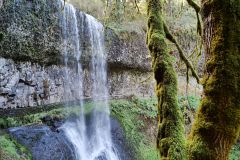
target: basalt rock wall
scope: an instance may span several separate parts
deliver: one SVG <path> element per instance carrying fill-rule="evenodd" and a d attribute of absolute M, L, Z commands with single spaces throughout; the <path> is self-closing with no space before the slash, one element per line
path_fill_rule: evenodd
<path fill-rule="evenodd" d="M 62 1 L 42 0 L 37 1 L 21 0 L 4 0 L 0 2 L 0 83 L 0 109 L 8 108 L 31 107 L 55 103 L 64 102 L 64 68 L 65 68 L 63 51 L 64 47 L 64 40 L 62 28 L 63 8 L 64 6 Z M 145 45 L 145 35 L 140 35 L 136 33 L 129 33 L 129 38 L 122 39 L 112 30 L 106 27 L 105 32 L 105 49 L 107 57 L 108 73 L 108 81 L 109 93 L 112 98 L 121 98 L 135 95 L 143 97 L 154 96 L 154 82 L 152 77 L 150 60 Z M 88 38 L 90 34 L 87 28 L 86 15 L 82 12 L 76 11 L 79 33 L 81 54 L 80 62 L 83 67 L 83 83 L 84 89 L 83 94 L 83 98 L 91 98 L 92 85 L 89 73 L 90 54 Z M 71 76 L 69 79 L 70 83 L 74 84 L 74 80 L 76 75 L 74 71 L 74 67 L 71 63 L 74 59 L 71 51 L 73 47 L 70 43 L 68 46 L 68 65 L 67 70 Z M 71 26 L 66 26 L 66 33 L 71 31 Z M 72 100 L 77 100 L 73 95 Z M 74 85 L 72 87 L 72 92 L 74 92 Z"/>

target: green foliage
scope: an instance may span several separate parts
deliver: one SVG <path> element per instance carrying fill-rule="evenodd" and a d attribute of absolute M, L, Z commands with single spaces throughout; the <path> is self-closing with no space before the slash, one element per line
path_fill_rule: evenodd
<path fill-rule="evenodd" d="M 123 1 L 117 0 L 115 1 L 114 1 L 110 4 L 106 5 L 105 12 L 105 22 L 109 23 L 110 22 L 116 22 L 120 24 L 124 22 L 130 22 L 143 17 L 146 15 L 146 2 L 141 2 L 132 0 L 128 1 L 124 0 Z"/>
<path fill-rule="evenodd" d="M 145 144 L 141 143 L 140 146 L 140 150 L 142 154 L 141 155 L 143 160 L 159 160 L 160 158 L 159 152 L 158 152 L 157 148 L 153 145 Z"/>
<path fill-rule="evenodd" d="M 6 128 L 13 127 L 19 125 L 23 124 L 22 123 L 17 121 L 15 118 L 7 117 L 9 118 L 0 118 L 0 128 Z"/>
<path fill-rule="evenodd" d="M 201 99 L 201 97 L 199 96 L 189 95 L 191 96 L 179 96 L 178 99 L 179 104 L 182 111 L 186 108 L 191 109 L 191 110 L 196 111 L 200 103 Z"/>
<path fill-rule="evenodd" d="M 31 156 L 28 150 L 24 147 L 19 144 L 8 135 L 6 134 L 0 136 L 0 160 L 30 160 L 31 158 Z"/>
<path fill-rule="evenodd" d="M 114 100 L 110 101 L 111 109 L 111 114 L 118 119 L 122 126 L 124 130 L 130 147 L 132 147 L 135 152 L 137 157 L 142 157 L 142 160 L 146 160 L 150 159 L 153 160 L 158 159 L 158 153 L 155 146 L 155 140 L 152 135 L 148 135 L 146 132 L 146 128 L 153 127 L 157 127 L 155 123 L 157 116 L 157 108 L 156 110 L 157 98 L 145 99 L 140 99 L 136 97 L 133 97 L 129 100 Z M 0 118 L 0 128 L 6 128 L 36 123 L 43 123 L 41 119 L 46 116 L 56 116 L 60 118 L 58 119 L 63 119 L 71 115 L 76 114 L 80 112 L 80 106 L 73 106 L 66 108 L 57 108 L 49 111 L 45 111 L 33 114 L 29 114 L 22 116 Z M 95 105 L 93 102 L 88 102 L 84 104 L 85 114 L 90 113 Z M 17 147 L 13 145 L 8 145 L 11 146 L 8 152 L 12 153 L 16 153 Z M 97 102 L 98 110 L 101 111 L 101 108 L 104 107 L 104 103 L 100 102 Z M 0 142 L 2 144 L 7 144 L 13 142 L 8 139 L 4 138 L 4 143 Z M 14 155 L 14 160 L 16 159 L 17 155 Z M 157 129 L 153 129 L 154 131 Z"/>
<path fill-rule="evenodd" d="M 133 39 L 135 35 L 133 34 L 144 35 L 147 27 L 146 24 L 146 18 L 144 17 L 140 18 L 142 19 L 137 19 L 130 22 L 124 22 L 120 24 L 115 22 L 110 22 L 105 24 L 106 27 L 111 29 L 117 34 L 120 39 L 128 40 L 129 39 Z"/>
<path fill-rule="evenodd" d="M 63 111 L 65 110 L 64 108 L 60 108 L 54 109 L 50 111 L 45 111 L 33 114 L 28 114 L 21 116 L 10 117 L 0 118 L 0 128 L 3 129 L 12 127 L 16 127 L 18 126 L 31 124 L 36 123 L 42 123 L 42 121 L 41 119 L 46 116 L 51 116 L 58 117 L 58 119 L 62 119 L 67 116 L 73 113 L 75 113 L 79 112 L 79 108 L 77 107 L 73 107 L 72 110 L 68 111 L 69 110 Z"/>
<path fill-rule="evenodd" d="M 240 143 L 237 144 L 233 146 L 231 151 L 229 157 L 230 160 L 240 160 Z"/>
<path fill-rule="evenodd" d="M 130 147 L 133 148 L 134 152 L 139 160 L 155 160 L 159 159 L 159 154 L 157 150 L 155 145 L 156 137 L 156 133 L 149 133 L 149 129 L 153 131 L 153 132 L 157 132 L 157 97 L 147 99 L 139 98 L 134 96 L 129 99 L 123 100 L 110 100 L 111 111 L 111 115 L 117 118 L 121 124 L 125 132 L 125 135 Z M 43 123 L 41 119 L 46 116 L 58 117 L 60 119 L 64 119 L 69 116 L 73 115 L 77 115 L 80 111 L 80 106 L 72 106 L 65 108 L 55 108 L 49 111 L 45 111 L 37 113 L 32 114 L 30 113 L 26 115 L 18 117 L 19 116 L 13 117 L 0 118 L 0 127 L 5 128 L 36 123 Z M 84 104 L 85 114 L 90 113 L 95 105 L 94 102 L 87 102 Z M 200 97 L 189 96 L 190 103 L 193 108 L 196 108 L 199 102 Z M 185 107 L 187 102 L 187 98 L 183 96 L 178 97 L 179 103 L 181 108 Z M 97 102 L 98 110 L 101 111 L 101 108 L 104 107 L 104 103 L 100 102 Z M 141 159 L 138 158 L 141 157 Z"/>
<path fill-rule="evenodd" d="M 15 144 L 4 136 L 2 136 L 0 137 L 0 141 L 1 147 L 0 147 L 3 151 L 4 149 L 4 152 L 8 154 L 12 157 L 17 158 L 15 159 L 19 159 L 20 157 L 17 152 L 16 149 L 16 148 Z"/>
<path fill-rule="evenodd" d="M 154 135 L 147 135 L 150 133 L 146 133 L 146 128 L 153 127 L 156 129 L 157 125 L 153 123 L 156 122 L 157 115 L 157 111 L 156 106 L 157 102 L 156 98 L 146 99 L 140 99 L 136 97 L 132 97 L 131 100 L 114 100 L 110 102 L 111 105 L 112 115 L 118 119 L 122 126 L 125 132 L 126 137 L 129 143 L 129 146 L 133 148 L 133 149 L 137 155 L 134 155 L 140 160 L 149 160 L 147 159 L 155 160 L 159 159 L 158 153 L 154 144 L 155 144 L 155 140 L 152 136 Z"/>
<path fill-rule="evenodd" d="M 132 142 L 131 143 L 135 144 L 142 141 L 143 140 L 143 136 L 142 133 L 139 133 L 138 130 L 140 126 L 142 126 L 143 123 L 137 118 L 139 110 L 138 106 L 136 106 L 133 102 L 129 101 L 121 100 L 119 101 L 111 101 L 111 107 L 113 116 L 117 118 L 122 125 L 125 131 L 127 139 L 128 139 Z M 132 145 L 135 147 L 138 147 L 134 145 Z"/>
<path fill-rule="evenodd" d="M 136 97 L 133 97 L 132 100 L 137 106 L 140 106 L 137 111 L 138 111 L 137 113 L 144 116 L 146 118 L 151 118 L 153 119 L 157 117 L 157 108 L 156 110 L 157 102 L 157 98 L 153 97 L 155 98 L 147 99 L 140 99 Z"/>

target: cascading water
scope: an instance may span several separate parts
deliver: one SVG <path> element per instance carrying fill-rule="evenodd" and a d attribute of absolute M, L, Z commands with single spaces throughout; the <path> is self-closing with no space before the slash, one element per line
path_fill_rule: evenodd
<path fill-rule="evenodd" d="M 77 24 L 76 9 L 71 5 L 66 5 L 64 8 L 62 23 L 63 45 L 64 45 L 63 49 L 64 57 L 65 71 L 64 92 L 65 90 L 64 101 L 67 103 L 75 99 L 79 99 L 79 103 L 77 103 L 80 107 L 80 114 L 77 120 L 73 122 L 67 121 L 62 127 L 66 135 L 73 144 L 75 148 L 76 159 L 83 160 L 87 157 L 86 148 L 81 146 L 86 146 L 86 132 L 84 112 L 81 99 L 83 87 L 82 86 L 82 69 L 81 65 L 79 61 L 81 56 L 80 43 L 79 32 Z M 68 68 L 68 59 L 70 54 L 74 58 L 75 62 L 74 64 L 75 70 L 72 74 Z M 70 28 L 69 32 L 67 32 L 67 28 Z M 70 84 L 70 81 L 75 82 Z M 70 79 L 71 76 L 74 79 Z M 68 50 L 69 46 L 71 49 Z"/>
<path fill-rule="evenodd" d="M 106 56 L 104 50 L 104 41 L 103 28 L 102 24 L 96 21 L 92 16 L 77 12 L 73 6 L 69 4 L 65 4 L 64 11 L 61 20 L 63 39 L 63 48 L 65 68 L 65 101 L 70 101 L 75 99 L 79 99 L 80 115 L 76 120 L 69 120 L 61 127 L 69 140 L 74 146 L 76 158 L 78 160 L 118 160 L 120 159 L 117 152 L 112 143 L 108 101 L 107 77 L 106 68 Z M 80 35 L 85 31 L 88 35 L 89 46 L 88 50 L 91 56 L 90 69 L 90 74 L 92 82 L 92 97 L 94 104 L 94 108 L 90 116 L 90 125 L 85 120 L 84 109 L 82 103 L 83 87 L 82 68 L 80 61 L 82 51 Z M 68 68 L 69 64 L 69 57 L 74 57 L 73 65 L 70 63 L 76 70 L 72 74 Z M 80 16 L 80 19 L 84 19 L 85 24 L 79 24 L 82 26 L 78 26 L 78 21 L 77 16 Z M 85 26 L 84 30 L 81 29 Z M 98 101 L 102 101 L 99 104 Z M 75 83 L 70 83 L 70 81 Z"/>
<path fill-rule="evenodd" d="M 90 42 L 92 57 L 90 66 L 91 70 L 91 77 L 93 81 L 93 86 L 92 97 L 97 105 L 97 101 L 101 100 L 101 105 L 99 106 L 96 105 L 92 115 L 93 128 L 94 134 L 91 138 L 91 142 L 93 142 L 93 150 L 91 159 L 95 159 L 95 157 L 101 156 L 106 158 L 108 160 L 115 160 L 119 159 L 117 155 L 117 151 L 113 147 L 111 139 L 111 133 L 110 124 L 108 100 L 107 78 L 106 67 L 106 57 L 104 49 L 104 39 L 103 28 L 102 24 L 98 22 L 91 16 L 88 15 L 86 16 L 88 29 L 90 36 Z M 101 109 L 101 111 L 97 111 L 97 108 Z M 103 106 L 100 108 L 98 107 Z"/>

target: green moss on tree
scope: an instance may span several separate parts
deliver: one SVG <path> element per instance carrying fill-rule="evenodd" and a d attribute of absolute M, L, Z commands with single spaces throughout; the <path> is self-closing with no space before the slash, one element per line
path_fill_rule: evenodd
<path fill-rule="evenodd" d="M 203 14 L 205 39 L 208 58 L 206 73 L 203 81 L 204 91 L 204 95 L 190 136 L 189 147 L 190 159 L 195 160 L 224 160 L 228 159 L 228 155 L 232 147 L 239 135 L 240 129 L 240 69 L 240 21 L 240 1 L 238 0 L 227 1 L 223 0 L 205 0 L 203 3 Z"/>
<path fill-rule="evenodd" d="M 148 48 L 152 57 L 152 66 L 156 82 L 156 92 L 158 99 L 158 128 L 157 145 L 159 149 L 161 156 L 161 160 L 167 159 L 174 160 L 179 159 L 183 160 L 186 159 L 185 144 L 184 135 L 183 120 L 177 100 L 177 76 L 173 66 L 172 58 L 169 54 L 167 49 L 167 45 L 165 41 L 164 23 L 162 17 L 162 4 L 161 0 L 148 0 L 148 29 L 147 42 Z"/>

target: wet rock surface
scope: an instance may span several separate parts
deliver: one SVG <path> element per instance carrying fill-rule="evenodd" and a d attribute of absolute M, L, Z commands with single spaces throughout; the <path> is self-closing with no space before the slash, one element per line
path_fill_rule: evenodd
<path fill-rule="evenodd" d="M 74 148 L 72 144 L 68 140 L 63 131 L 59 128 L 64 123 L 61 121 L 55 121 L 53 125 L 49 126 L 44 124 L 19 127 L 10 128 L 8 131 L 13 138 L 17 140 L 17 142 L 23 145 L 29 149 L 31 153 L 34 160 L 75 160 L 76 158 L 74 152 Z M 122 160 L 132 160 L 134 155 L 134 154 L 128 146 L 124 136 L 123 130 L 117 120 L 111 117 L 111 132 L 113 139 L 112 139 L 115 147 Z M 95 160 L 105 160 L 104 155 Z M 77 117 L 72 117 L 71 119 L 72 121 Z M 48 117 L 44 120 L 47 121 Z M 50 121 L 52 122 L 52 118 Z"/>
<path fill-rule="evenodd" d="M 48 126 L 44 125 L 31 125 L 33 126 L 28 126 L 12 128 L 9 129 L 10 135 L 14 137 L 18 142 L 19 143 L 27 147 L 30 151 L 34 160 L 71 160 L 75 158 L 73 147 L 67 140 L 67 139 L 62 131 L 57 132 L 50 129 Z"/>
<path fill-rule="evenodd" d="M 0 12 L 0 32 L 3 37 L 2 41 L 0 41 L 0 56 L 9 59 L 19 62 L 25 61 L 29 61 L 43 65 L 57 65 L 64 64 L 62 52 L 64 48 L 63 21 L 63 1 L 59 0 L 54 1 L 44 0 L 39 1 L 19 0 L 12 1 L 4 0 L 0 2 L 0 6 L 2 5 Z M 105 43 L 107 55 L 107 59 L 109 66 L 113 68 L 134 69 L 145 71 L 151 71 L 151 61 L 145 43 L 145 35 L 136 33 L 127 33 L 124 39 L 115 34 L 113 30 L 106 28 L 105 31 Z M 82 12 L 78 11 L 76 13 L 78 26 L 81 50 L 82 50 L 81 60 L 82 66 L 88 66 L 91 56 L 89 50 L 91 49 L 89 40 L 90 34 L 87 21 L 86 20 L 86 14 Z M 69 43 L 67 47 L 69 57 L 69 61 L 73 61 L 73 46 Z M 71 32 L 71 25 L 66 27 L 66 33 Z"/>
<path fill-rule="evenodd" d="M 15 63 L 11 60 L 3 59 L 5 58 L 0 58 L 0 108 L 9 108 L 30 107 L 59 102 L 61 102 L 63 91 L 63 68 L 61 67 L 53 66 L 45 68 L 37 64 L 33 64 L 28 62 L 19 63 Z"/>
<path fill-rule="evenodd" d="M 124 136 L 124 132 L 119 123 L 117 120 L 112 118 L 111 121 L 111 130 L 113 141 L 114 144 L 121 158 L 121 160 L 131 160 L 135 159 L 135 154 L 132 149 L 131 149 L 126 141 Z"/>
<path fill-rule="evenodd" d="M 62 13 L 63 4 L 61 0 L 53 1 L 44 0 L 40 1 L 17 0 L 13 1 L 3 0 L 1 4 L 0 15 L 0 58 L 0 87 L 0 109 L 28 107 L 32 107 L 51 104 L 55 103 L 64 102 L 64 98 L 63 94 L 64 90 L 64 56 L 63 52 L 64 48 L 63 19 L 63 11 Z M 153 95 L 154 89 L 154 82 L 152 77 L 150 84 L 147 80 L 151 74 L 151 65 L 147 50 L 145 43 L 145 35 L 141 35 L 136 33 L 129 33 L 129 36 L 124 39 L 120 38 L 112 29 L 105 28 L 105 50 L 107 55 L 108 75 L 108 87 L 110 92 L 110 96 L 119 98 L 131 96 L 134 93 L 142 97 L 149 97 Z M 92 85 L 92 81 L 89 75 L 89 69 L 91 58 L 90 51 L 91 49 L 89 39 L 89 27 L 86 20 L 86 14 L 77 10 L 76 13 L 79 34 L 81 53 L 80 61 L 83 67 L 83 73 L 84 85 L 83 98 L 91 98 Z M 76 76 L 73 64 L 74 50 L 72 46 L 74 39 L 70 38 L 67 45 L 68 67 L 68 71 L 70 76 L 69 83 L 74 84 Z M 68 25 L 65 32 L 71 33 L 72 27 Z M 70 91 L 74 93 L 74 85 L 71 85 Z M 77 100 L 73 95 L 72 100 Z"/>

